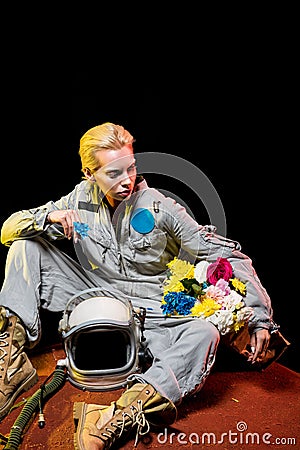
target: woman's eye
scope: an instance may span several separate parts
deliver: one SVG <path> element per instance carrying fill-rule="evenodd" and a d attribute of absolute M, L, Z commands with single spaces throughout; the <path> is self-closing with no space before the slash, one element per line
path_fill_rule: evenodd
<path fill-rule="evenodd" d="M 116 178 L 122 173 L 120 172 L 110 172 L 107 174 L 109 178 Z"/>

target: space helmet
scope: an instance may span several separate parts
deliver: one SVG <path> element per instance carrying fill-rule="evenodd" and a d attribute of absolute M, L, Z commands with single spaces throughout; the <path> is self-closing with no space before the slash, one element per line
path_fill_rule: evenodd
<path fill-rule="evenodd" d="M 63 316 L 59 323 L 59 328 L 63 341 L 66 358 L 67 379 L 78 388 L 90 391 L 103 391 L 121 388 L 126 385 L 127 377 L 134 373 L 140 373 L 151 360 L 151 353 L 145 343 L 145 339 L 143 335 L 145 315 L 145 310 L 141 308 L 134 309 L 129 298 L 119 296 L 100 288 L 92 288 L 82 291 L 70 298 L 63 313 Z"/>

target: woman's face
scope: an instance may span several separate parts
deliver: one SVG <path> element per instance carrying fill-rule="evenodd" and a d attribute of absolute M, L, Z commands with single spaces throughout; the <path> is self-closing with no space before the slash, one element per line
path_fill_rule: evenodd
<path fill-rule="evenodd" d="M 92 175 L 99 187 L 106 197 L 111 206 L 114 207 L 122 201 L 130 196 L 134 188 L 137 173 L 136 170 L 136 159 L 135 161 L 132 145 L 126 145 L 119 150 L 101 150 L 97 152 L 96 157 L 100 167 Z"/>

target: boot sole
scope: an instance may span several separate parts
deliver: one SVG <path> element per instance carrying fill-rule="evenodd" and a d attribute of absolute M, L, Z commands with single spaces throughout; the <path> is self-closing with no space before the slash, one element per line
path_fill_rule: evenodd
<path fill-rule="evenodd" d="M 5 405 L 0 411 L 0 421 L 7 415 L 14 402 L 20 393 L 24 391 L 27 391 L 32 387 L 38 382 L 38 376 L 35 368 L 33 372 L 19 387 L 18 387 L 9 400 Z"/>
<path fill-rule="evenodd" d="M 75 402 L 73 406 L 73 418 L 75 427 L 74 440 L 74 446 L 75 450 L 85 450 L 84 448 L 80 443 L 80 436 L 82 420 L 81 419 L 84 413 L 85 409 L 85 403 L 83 402 Z"/>

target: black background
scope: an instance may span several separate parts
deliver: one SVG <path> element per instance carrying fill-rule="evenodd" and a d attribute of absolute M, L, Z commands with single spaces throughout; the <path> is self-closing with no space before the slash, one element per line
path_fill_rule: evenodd
<path fill-rule="evenodd" d="M 123 125 L 136 137 L 135 152 L 162 152 L 179 156 L 195 164 L 209 179 L 218 193 L 224 208 L 227 224 L 227 236 L 241 243 L 243 252 L 250 256 L 262 283 L 272 299 L 275 321 L 281 325 L 281 331 L 293 344 L 279 361 L 293 370 L 299 371 L 298 279 L 296 259 L 298 245 L 297 218 L 298 203 L 296 198 L 297 180 L 295 141 L 296 129 L 295 68 L 293 60 L 277 40 L 271 47 L 265 42 L 264 50 L 258 55 L 249 44 L 243 52 L 234 46 L 224 47 L 204 62 L 200 49 L 197 57 L 190 58 L 171 49 L 166 62 L 165 52 L 133 56 L 127 47 L 114 48 L 113 58 L 106 60 L 102 43 L 94 53 L 87 48 L 77 47 L 71 57 L 66 48 L 58 54 L 49 46 L 46 53 L 28 52 L 24 45 L 15 62 L 8 57 L 2 80 L 2 162 L 0 223 L 16 210 L 31 208 L 69 193 L 81 179 L 80 164 L 78 153 L 80 136 L 89 128 L 108 120 Z M 148 185 L 174 192 L 188 204 L 199 223 L 207 224 L 207 217 L 199 200 L 187 185 L 154 174 L 147 174 Z M 7 248 L 0 246 L 1 269 L 0 275 L 3 280 Z"/>

